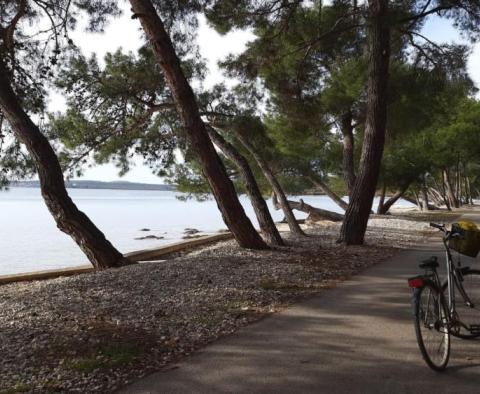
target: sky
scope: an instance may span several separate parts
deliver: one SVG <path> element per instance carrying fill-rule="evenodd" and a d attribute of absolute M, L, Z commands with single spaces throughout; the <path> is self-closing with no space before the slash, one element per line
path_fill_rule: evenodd
<path fill-rule="evenodd" d="M 94 34 L 86 33 L 80 30 L 72 34 L 72 38 L 87 56 L 95 52 L 100 60 L 107 52 L 112 52 L 120 47 L 125 51 L 135 51 L 143 44 L 142 36 L 138 20 L 131 20 L 129 12 L 125 12 L 122 16 L 111 21 L 103 34 Z M 204 18 L 200 16 L 199 22 L 200 26 L 197 39 L 201 55 L 206 59 L 209 73 L 203 85 L 207 88 L 225 79 L 218 67 L 217 63 L 231 53 L 241 53 L 245 48 L 247 42 L 253 39 L 253 34 L 248 31 L 235 31 L 222 36 L 209 27 Z M 134 182 L 153 183 L 163 183 L 162 179 L 152 174 L 149 168 L 143 165 L 139 158 L 131 171 L 121 178 L 118 175 L 118 170 L 112 163 L 87 169 L 81 179 L 108 181 L 122 180 Z M 423 32 L 427 37 L 437 42 L 460 42 L 461 38 L 456 30 L 447 22 L 436 17 L 432 17 L 426 23 Z M 480 44 L 476 44 L 473 48 L 469 58 L 468 66 L 471 77 L 480 88 Z M 51 110 L 63 110 L 65 101 L 57 94 L 53 92 L 50 104 Z"/>

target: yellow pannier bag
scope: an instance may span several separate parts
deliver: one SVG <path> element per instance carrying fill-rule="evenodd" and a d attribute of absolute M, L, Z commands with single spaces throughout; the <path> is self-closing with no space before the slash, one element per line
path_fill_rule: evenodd
<path fill-rule="evenodd" d="M 460 221 L 452 224 L 452 231 L 458 231 L 462 236 L 453 238 L 449 242 L 449 247 L 454 250 L 464 255 L 471 257 L 476 257 L 480 251 L 480 230 L 475 223 L 468 221 Z"/>

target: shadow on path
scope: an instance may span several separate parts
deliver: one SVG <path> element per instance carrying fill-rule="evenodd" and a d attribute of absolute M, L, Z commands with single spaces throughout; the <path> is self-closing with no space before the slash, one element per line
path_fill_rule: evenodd
<path fill-rule="evenodd" d="M 400 253 L 388 262 L 374 267 L 333 289 L 283 312 L 244 328 L 232 336 L 222 339 L 179 364 L 178 368 L 154 374 L 122 390 L 122 393 L 357 393 L 480 393 L 480 341 L 463 341 L 453 338 L 451 359 L 447 372 L 440 374 L 431 371 L 422 360 L 415 338 L 410 302 L 411 294 L 405 279 L 417 273 L 419 261 L 433 254 L 442 256 L 440 244 Z"/>

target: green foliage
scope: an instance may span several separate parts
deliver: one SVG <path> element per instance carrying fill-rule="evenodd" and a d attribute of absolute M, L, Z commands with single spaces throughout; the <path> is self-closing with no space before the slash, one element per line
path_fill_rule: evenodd
<path fill-rule="evenodd" d="M 220 29 L 245 23 L 255 26 L 256 39 L 248 45 L 247 50 L 241 55 L 227 59 L 222 65 L 231 76 L 241 78 L 243 82 L 252 83 L 260 78 L 264 88 L 268 90 L 267 113 L 262 118 L 264 130 L 257 130 L 249 125 L 243 125 L 257 148 L 281 177 L 286 188 L 308 190 L 311 186 L 308 181 L 297 182 L 312 170 L 320 177 L 327 177 L 328 172 L 338 172 L 341 161 L 341 150 L 339 140 L 332 132 L 332 117 L 351 109 L 354 102 L 358 101 L 364 88 L 364 67 L 359 67 L 360 60 L 351 61 L 346 54 L 352 55 L 358 51 L 358 45 L 362 40 L 357 31 L 345 29 L 343 33 L 335 34 L 335 40 L 319 40 L 318 36 L 328 36 L 335 28 L 344 29 L 351 21 L 348 17 L 338 22 L 351 6 L 350 2 L 337 1 L 328 7 L 317 3 L 313 6 L 277 4 L 279 8 L 276 13 L 274 2 L 265 2 L 265 8 L 258 4 L 248 9 L 237 3 L 233 11 L 237 17 L 228 18 L 225 14 L 227 25 L 221 25 L 222 12 L 208 15 L 215 26 Z M 269 139 L 255 141 L 254 136 L 266 135 Z M 342 75 L 350 77 L 348 81 L 342 81 Z"/>
<path fill-rule="evenodd" d="M 0 134 L 0 191 L 8 186 L 11 181 L 18 180 L 30 177 L 35 174 L 35 168 L 31 159 L 28 155 L 26 155 L 24 150 L 19 142 L 11 138 L 5 131 L 4 135 Z"/>
<path fill-rule="evenodd" d="M 333 65 L 331 74 L 325 79 L 325 86 L 322 92 L 321 97 L 323 108 L 329 113 L 338 117 L 348 110 L 353 110 L 357 112 L 363 112 L 362 94 L 364 90 L 366 82 L 366 65 L 364 59 L 360 58 L 349 58 L 342 64 Z"/>
<path fill-rule="evenodd" d="M 56 85 L 66 93 L 68 108 L 66 113 L 51 115 L 49 124 L 51 137 L 58 139 L 65 148 L 61 155 L 66 167 L 79 172 L 92 156 L 95 163 L 115 162 L 122 175 L 129 170 L 133 157 L 141 156 L 156 174 L 163 175 L 166 169 L 174 163 L 174 150 L 184 145 L 183 132 L 169 92 L 166 88 L 163 76 L 157 71 L 156 62 L 151 51 L 143 47 L 136 56 L 131 53 L 125 54 L 119 50 L 105 56 L 105 67 L 101 68 L 94 56 L 88 60 L 81 56 L 73 59 L 61 72 Z M 191 77 L 198 76 L 204 67 L 192 60 L 185 63 Z"/>
<path fill-rule="evenodd" d="M 86 30 L 93 32 L 102 32 L 110 17 L 120 15 L 120 10 L 116 1 L 112 0 L 101 1 L 97 0 L 60 0 L 53 2 L 47 2 L 35 0 L 25 2 L 24 7 L 21 2 L 0 0 L 0 31 L 2 32 L 0 42 L 0 59 L 9 72 L 9 76 L 19 98 L 24 101 L 24 108 L 34 113 L 42 113 L 45 109 L 46 88 L 53 77 L 58 65 L 64 62 L 67 56 L 77 50 L 68 34 L 76 28 L 79 19 L 86 20 Z M 18 18 L 17 24 L 9 25 L 15 19 Z M 11 35 L 6 32 L 12 28 Z"/>
<path fill-rule="evenodd" d="M 307 5 L 301 2 L 255 1 L 232 2 L 219 0 L 214 2 L 207 15 L 211 23 L 222 33 L 234 28 L 253 27 L 256 39 L 248 45 L 244 53 L 227 59 L 222 65 L 229 74 L 249 83 L 260 80 L 268 93 L 267 110 L 263 120 L 275 154 L 269 157 L 284 174 L 304 174 L 307 168 L 325 177 L 341 173 L 341 118 L 346 113 L 351 113 L 357 141 L 361 140 L 365 119 L 365 91 L 367 66 L 365 34 L 367 15 L 366 3 L 353 10 L 351 1 L 334 1 L 325 6 L 322 2 L 311 2 Z M 435 163 L 433 149 L 439 138 L 430 138 L 428 130 L 448 121 L 458 101 L 472 93 L 472 84 L 466 72 L 466 46 L 452 44 L 436 45 L 420 33 L 425 21 L 422 14 L 440 5 L 447 10 L 440 15 L 451 19 L 464 33 L 474 36 L 479 33 L 480 2 L 411 1 L 407 2 L 391 2 L 392 44 L 392 61 L 389 94 L 388 135 L 383 170 L 383 180 L 395 187 L 408 181 L 415 181 L 425 172 L 434 171 Z M 441 137 L 447 146 L 452 146 L 454 140 Z"/>
<path fill-rule="evenodd" d="M 457 106 L 449 111 L 450 116 L 447 122 L 437 126 L 430 131 L 430 138 L 436 142 L 433 145 L 433 157 L 437 166 L 441 168 L 447 168 L 455 164 L 459 160 L 463 162 L 480 162 L 480 103 L 472 99 L 467 99 L 461 101 Z"/>
<path fill-rule="evenodd" d="M 201 172 L 198 164 L 194 162 L 190 162 L 187 164 L 176 164 L 166 172 L 168 183 L 176 185 L 176 190 L 180 193 L 184 194 L 176 197 L 183 201 L 194 198 L 198 201 L 204 201 L 210 198 L 210 190 L 206 181 L 202 173 Z"/>
<path fill-rule="evenodd" d="M 113 0 L 100 1 L 95 0 L 21 1 L 0 0 L 0 63 L 22 107 L 43 130 L 48 92 L 58 67 L 66 61 L 67 57 L 79 53 L 69 35 L 72 30 L 76 29 L 79 20 L 86 22 L 86 30 L 98 32 L 103 30 L 109 18 L 119 15 L 118 2 Z M 0 110 L 0 188 L 5 187 L 9 181 L 32 176 L 36 171 L 25 150 L 15 138 L 11 129 L 5 125 L 4 117 Z"/>

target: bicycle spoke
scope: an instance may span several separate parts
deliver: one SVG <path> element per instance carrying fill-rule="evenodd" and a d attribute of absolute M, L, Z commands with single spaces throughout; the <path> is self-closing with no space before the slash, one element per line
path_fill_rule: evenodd
<path fill-rule="evenodd" d="M 417 338 L 421 352 L 428 365 L 435 369 L 440 370 L 444 368 L 448 360 L 449 352 L 449 333 L 445 323 L 445 318 L 438 294 L 434 288 L 427 286 L 425 288 L 417 290 L 416 295 L 416 328 Z"/>

